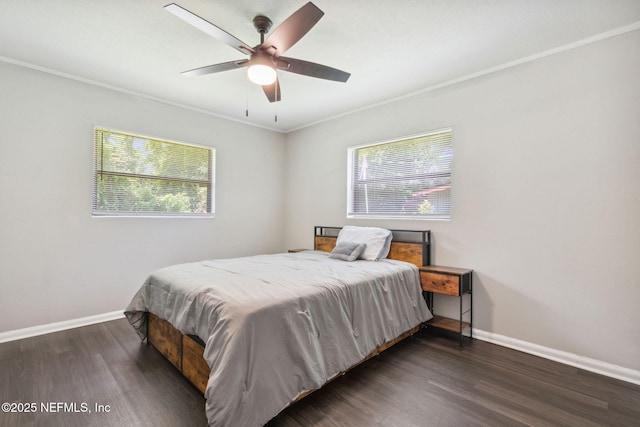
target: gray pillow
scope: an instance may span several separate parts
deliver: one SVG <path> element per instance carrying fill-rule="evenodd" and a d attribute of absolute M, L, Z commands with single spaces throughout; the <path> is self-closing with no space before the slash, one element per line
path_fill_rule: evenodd
<path fill-rule="evenodd" d="M 355 261 L 361 254 L 364 250 L 367 245 L 363 243 L 343 242 L 339 242 L 332 251 L 329 256 L 329 258 L 338 259 L 346 261 Z"/>

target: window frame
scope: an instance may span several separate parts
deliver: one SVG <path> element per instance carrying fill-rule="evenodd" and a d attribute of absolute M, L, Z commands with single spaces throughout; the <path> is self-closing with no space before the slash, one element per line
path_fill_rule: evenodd
<path fill-rule="evenodd" d="M 451 191 L 453 180 L 453 128 L 447 127 L 409 135 L 368 143 L 348 147 L 347 160 L 347 218 L 366 219 L 383 219 L 406 220 L 442 220 L 447 221 L 451 220 L 452 204 L 451 193 L 449 193 L 448 201 L 449 211 L 445 214 L 415 214 L 398 212 L 392 213 L 364 213 L 355 211 L 355 191 L 354 187 L 357 181 L 355 174 L 357 170 L 354 163 L 357 150 L 380 145 L 398 143 L 413 139 L 422 138 L 445 133 L 449 133 L 451 148 L 451 159 L 448 173 L 435 173 L 432 175 L 448 176 L 450 184 L 448 190 Z"/>
<path fill-rule="evenodd" d="M 215 147 L 189 143 L 127 131 L 117 130 L 107 127 L 95 126 L 93 130 L 92 165 L 92 190 L 91 213 L 92 217 L 101 218 L 176 218 L 215 218 L 215 185 L 216 161 L 217 155 Z M 161 179 L 167 181 L 187 183 L 198 183 L 205 184 L 204 180 L 185 178 L 179 178 L 167 176 L 159 176 L 122 172 L 100 171 L 98 157 L 98 132 L 106 132 L 165 143 L 208 150 L 209 169 L 207 173 L 208 177 L 206 182 L 207 194 L 207 204 L 210 210 L 206 212 L 173 212 L 151 211 L 114 211 L 98 209 L 98 184 L 100 174 L 145 179 Z"/>

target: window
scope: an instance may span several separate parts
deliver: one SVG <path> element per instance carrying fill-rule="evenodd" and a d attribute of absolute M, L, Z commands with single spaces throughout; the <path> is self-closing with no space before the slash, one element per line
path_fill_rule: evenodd
<path fill-rule="evenodd" d="M 349 149 L 349 162 L 348 217 L 446 219 L 450 217 L 451 166 L 452 156 L 452 129 L 446 129 L 408 138 L 352 148 Z"/>
<path fill-rule="evenodd" d="M 121 215 L 163 216 L 209 216 L 214 213 L 214 172 L 215 150 L 206 148 L 105 129 L 95 128 L 95 181 L 93 195 L 93 214 L 110 216 Z"/>

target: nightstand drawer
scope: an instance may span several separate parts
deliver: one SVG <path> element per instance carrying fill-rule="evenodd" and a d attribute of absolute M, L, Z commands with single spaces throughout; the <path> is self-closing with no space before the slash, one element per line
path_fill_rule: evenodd
<path fill-rule="evenodd" d="M 442 294 L 456 296 L 460 295 L 460 285 L 459 276 L 455 275 L 448 275 L 422 271 L 420 274 L 422 290 L 430 292 L 434 292 Z"/>

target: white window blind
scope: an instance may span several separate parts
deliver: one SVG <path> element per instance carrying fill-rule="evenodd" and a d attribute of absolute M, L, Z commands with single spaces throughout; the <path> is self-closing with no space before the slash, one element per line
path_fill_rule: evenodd
<path fill-rule="evenodd" d="M 93 197 L 93 215 L 160 215 L 209 216 L 214 213 L 214 175 L 215 149 L 190 145 L 101 128 L 95 128 L 95 179 Z"/>
<path fill-rule="evenodd" d="M 349 162 L 348 217 L 403 217 L 441 219 L 450 219 L 451 205 L 451 197 L 452 129 L 446 129 L 408 138 L 357 147 L 349 149 Z"/>

